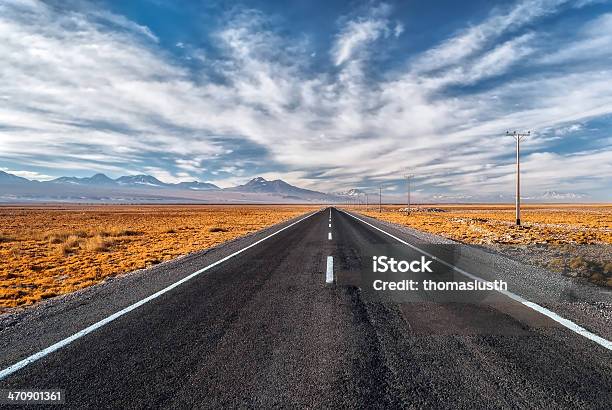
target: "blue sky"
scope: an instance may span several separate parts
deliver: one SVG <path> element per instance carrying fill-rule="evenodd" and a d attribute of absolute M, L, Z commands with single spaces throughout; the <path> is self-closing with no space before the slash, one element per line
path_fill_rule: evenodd
<path fill-rule="evenodd" d="M 524 196 L 536 198 L 546 191 L 586 194 L 592 200 L 612 200 L 612 2 L 591 0 L 552 0 L 436 2 L 318 1 L 68 1 L 0 0 L 0 169 L 30 178 L 45 179 L 65 175 L 87 176 L 100 171 L 112 177 L 146 172 L 168 182 L 198 179 L 227 187 L 261 175 L 324 191 L 340 191 L 355 187 L 373 190 L 382 184 L 389 192 L 404 192 L 402 177 L 408 167 L 415 173 L 416 199 L 486 199 L 513 194 L 514 144 L 502 134 L 508 129 L 532 130 L 532 136 L 523 144 Z"/>

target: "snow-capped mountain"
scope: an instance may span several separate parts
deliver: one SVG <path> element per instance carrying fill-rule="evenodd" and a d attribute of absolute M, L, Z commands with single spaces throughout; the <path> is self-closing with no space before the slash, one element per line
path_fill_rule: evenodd
<path fill-rule="evenodd" d="M 124 176 L 120 177 L 115 180 L 116 183 L 123 186 L 142 187 L 166 187 L 170 185 L 160 181 L 156 178 L 152 176 L 148 175 L 140 174 L 141 175 Z"/>
<path fill-rule="evenodd" d="M 277 195 L 307 199 L 321 199 L 326 198 L 329 196 L 321 192 L 304 189 L 289 184 L 279 179 L 270 181 L 262 177 L 257 177 L 252 179 L 245 184 L 230 188 L 225 189 L 229 191 L 239 192 L 260 193 L 277 194 Z"/>
<path fill-rule="evenodd" d="M 216 190 L 220 189 L 217 185 L 210 183 L 194 181 L 190 182 L 181 182 L 177 184 L 174 185 L 177 187 L 183 189 L 188 189 L 197 191 L 208 190 Z"/>
<path fill-rule="evenodd" d="M 337 193 L 337 195 L 342 196 L 357 196 L 364 195 L 367 193 L 361 189 L 353 188 L 345 192 L 341 192 Z"/>
<path fill-rule="evenodd" d="M 99 173 L 89 177 L 81 177 L 83 178 L 75 177 L 60 177 L 48 182 L 55 183 L 67 184 L 84 185 L 105 185 L 107 186 L 116 185 L 117 182 L 103 174 Z"/>

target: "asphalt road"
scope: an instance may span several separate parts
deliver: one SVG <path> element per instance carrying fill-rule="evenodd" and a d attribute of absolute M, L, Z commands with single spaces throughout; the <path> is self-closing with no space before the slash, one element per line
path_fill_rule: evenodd
<path fill-rule="evenodd" d="M 528 308 L 500 295 L 483 303 L 455 302 L 437 303 L 424 293 L 421 301 L 404 303 L 378 300 L 364 292 L 360 271 L 372 247 L 396 244 L 389 236 L 337 210 L 327 208 L 258 244 L 1 380 L 0 388 L 65 389 L 68 408 L 300 407 L 457 408 L 608 408 L 612 400 L 612 352 Z M 334 284 L 325 284 L 328 255 L 334 259 Z M 406 259 L 416 259 L 419 252 L 404 246 Z M 417 240 L 404 235 L 406 241 Z"/>

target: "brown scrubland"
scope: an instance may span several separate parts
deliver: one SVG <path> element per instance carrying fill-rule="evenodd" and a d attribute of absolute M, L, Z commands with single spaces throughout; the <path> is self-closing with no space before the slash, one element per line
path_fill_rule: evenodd
<path fill-rule="evenodd" d="M 522 226 L 515 226 L 514 206 L 490 204 L 474 205 L 415 205 L 409 214 L 405 205 L 383 206 L 382 212 L 378 212 L 378 207 L 371 207 L 367 211 L 362 205 L 351 208 L 369 216 L 446 237 L 462 243 L 477 245 L 503 252 L 521 259 L 570 276 L 583 277 L 596 284 L 606 286 L 612 286 L 612 204 L 537 204 L 523 205 L 521 217 Z"/>
<path fill-rule="evenodd" d="M 302 214 L 318 207 L 296 206 L 144 206 L 91 206 L 64 205 L 60 206 L 0 206 L 0 309 L 25 305 L 90 286 L 116 275 L 152 266 L 179 256 L 214 246 Z"/>

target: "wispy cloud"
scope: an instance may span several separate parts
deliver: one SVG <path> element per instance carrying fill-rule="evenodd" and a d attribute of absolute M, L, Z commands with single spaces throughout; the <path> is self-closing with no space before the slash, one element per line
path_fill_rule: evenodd
<path fill-rule="evenodd" d="M 381 4 L 368 10 L 366 15 L 351 20 L 345 21 L 333 44 L 331 52 L 334 64 L 337 66 L 341 65 L 352 59 L 363 57 L 363 54 L 368 51 L 368 46 L 377 40 L 383 38 L 387 38 L 392 35 L 397 38 L 404 30 L 403 25 L 396 23 L 394 27 L 389 19 L 391 8 L 386 2 Z"/>
<path fill-rule="evenodd" d="M 545 16 L 557 12 L 560 7 L 572 2 L 568 0 L 523 0 L 503 11 L 496 10 L 483 22 L 463 30 L 425 53 L 419 58 L 414 61 L 414 67 L 419 71 L 430 71 L 457 64 L 470 57 L 481 52 L 492 45 L 498 39 L 508 33 L 517 32 L 527 24 Z"/>

